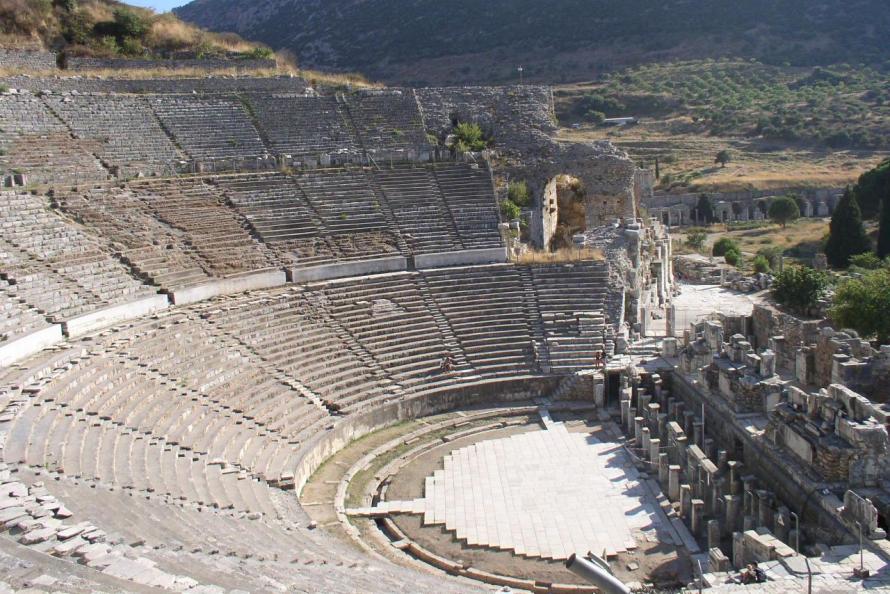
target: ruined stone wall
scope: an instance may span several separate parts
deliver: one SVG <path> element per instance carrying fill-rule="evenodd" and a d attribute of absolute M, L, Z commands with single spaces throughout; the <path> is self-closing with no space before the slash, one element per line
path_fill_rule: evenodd
<path fill-rule="evenodd" d="M 541 220 L 533 226 L 533 244 L 544 248 L 552 234 L 549 213 L 542 210 L 547 207 L 548 187 L 557 176 L 567 174 L 580 179 L 585 195 L 586 220 L 588 228 L 612 222 L 619 218 L 637 217 L 637 196 L 648 193 L 645 183 L 638 189 L 636 182 L 638 175 L 645 182 L 645 175 L 637 173 L 637 168 L 626 154 L 607 142 L 575 143 L 559 143 L 551 136 L 557 128 L 553 111 L 551 89 L 540 86 L 512 86 L 508 87 L 475 87 L 419 89 L 415 90 L 427 130 L 441 139 L 452 131 L 455 121 L 469 121 L 478 123 L 492 140 L 497 155 L 494 172 L 510 179 L 525 179 L 536 202 L 536 209 Z"/>
<path fill-rule="evenodd" d="M 211 94 L 241 92 L 250 94 L 289 93 L 305 94 L 310 87 L 306 79 L 290 76 L 266 77 L 261 78 L 249 77 L 218 77 L 155 79 L 109 79 L 91 78 L 86 75 L 74 77 L 31 77 L 15 76 L 2 79 L 3 84 L 11 88 L 36 92 L 46 90 L 57 92 L 102 93 L 167 94 Z"/>
<path fill-rule="evenodd" d="M 42 71 L 55 70 L 57 67 L 56 54 L 51 52 L 31 50 L 21 50 L 0 48 L 0 69 L 28 70 L 29 71 Z"/>
<path fill-rule="evenodd" d="M 815 343 L 819 334 L 819 329 L 825 325 L 824 321 L 818 320 L 802 320 L 791 315 L 781 312 L 772 306 L 764 304 L 756 304 L 752 312 L 754 344 L 755 348 L 766 348 L 770 346 L 770 337 L 783 336 L 785 343 L 791 352 L 795 349 Z"/>
<path fill-rule="evenodd" d="M 274 59 L 226 59 L 222 58 L 166 60 L 109 59 L 86 57 L 71 57 L 66 59 L 66 69 L 74 71 L 107 70 L 125 69 L 140 70 L 167 69 L 172 70 L 198 69 L 203 70 L 275 70 L 277 65 Z"/>

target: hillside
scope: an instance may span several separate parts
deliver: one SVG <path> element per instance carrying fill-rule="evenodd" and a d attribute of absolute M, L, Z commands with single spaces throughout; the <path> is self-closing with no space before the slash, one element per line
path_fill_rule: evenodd
<path fill-rule="evenodd" d="M 765 63 L 809 66 L 842 63 L 882 63 L 890 57 L 890 16 L 885 0 L 739 0 L 734 2 L 699 0 L 551 0 L 543 11 L 538 0 L 454 0 L 450 2 L 389 0 L 197 0 L 175 11 L 184 19 L 216 31 L 233 31 L 276 48 L 286 48 L 296 53 L 304 66 L 357 71 L 389 83 L 491 83 L 517 80 L 516 66 L 523 65 L 526 80 L 553 82 L 591 80 L 603 72 L 623 65 L 679 59 L 733 56 L 759 59 Z"/>
<path fill-rule="evenodd" d="M 272 50 L 260 44 L 248 42 L 234 34 L 212 33 L 181 20 L 173 14 L 155 14 L 153 11 L 110 0 L 0 0 L 0 46 L 22 49 L 51 49 L 67 56 L 91 56 L 107 58 L 124 57 L 128 58 L 205 57 L 221 56 L 236 57 L 272 57 Z"/>

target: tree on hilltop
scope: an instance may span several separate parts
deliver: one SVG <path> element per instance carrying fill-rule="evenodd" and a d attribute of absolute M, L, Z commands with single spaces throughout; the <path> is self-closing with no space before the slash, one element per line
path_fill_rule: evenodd
<path fill-rule="evenodd" d="M 800 217 L 800 210 L 796 201 L 792 198 L 788 196 L 782 196 L 773 200 L 769 207 L 768 216 L 775 222 L 781 224 L 782 228 L 786 228 L 787 223 L 795 220 Z"/>
<path fill-rule="evenodd" d="M 716 163 L 721 165 L 721 167 L 725 167 L 727 163 L 731 162 L 731 156 L 728 150 L 722 150 L 716 155 L 715 162 Z"/>
<path fill-rule="evenodd" d="M 861 212 L 855 195 L 849 187 L 836 207 L 831 220 L 829 237 L 825 250 L 828 262 L 832 266 L 838 268 L 846 268 L 849 264 L 850 257 L 871 250 L 871 245 L 866 233 L 862 220 Z"/>

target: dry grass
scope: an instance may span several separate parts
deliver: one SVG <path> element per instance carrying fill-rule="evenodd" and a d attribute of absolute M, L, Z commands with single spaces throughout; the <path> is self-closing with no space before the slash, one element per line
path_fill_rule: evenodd
<path fill-rule="evenodd" d="M 559 130 L 560 138 L 570 141 L 609 140 L 625 151 L 637 162 L 652 168 L 656 154 L 660 157 L 660 168 L 663 181 L 666 173 L 676 181 L 683 181 L 687 185 L 673 188 L 678 192 L 764 190 L 794 187 L 840 187 L 854 182 L 860 174 L 870 169 L 887 157 L 889 153 L 878 151 L 832 150 L 768 144 L 755 140 L 736 138 L 721 138 L 694 134 L 676 135 L 666 133 L 664 123 L 646 122 L 627 129 L 589 128 Z M 724 168 L 714 164 L 715 155 L 722 149 L 729 149 L 733 160 Z"/>
<path fill-rule="evenodd" d="M 286 66 L 277 68 L 257 69 L 241 68 L 213 69 L 192 68 L 172 69 L 160 67 L 153 69 L 100 69 L 85 71 L 53 70 L 26 70 L 15 68 L 0 68 L 0 79 L 21 75 L 40 78 L 90 78 L 136 80 L 201 78 L 209 76 L 219 77 L 268 78 L 292 75 L 309 81 L 312 86 L 367 88 L 381 88 L 381 84 L 367 81 L 362 75 L 347 73 L 327 73 L 309 70 L 303 70 Z"/>
<path fill-rule="evenodd" d="M 605 256 L 601 250 L 588 248 L 578 249 L 565 248 L 552 252 L 533 250 L 528 250 L 512 260 L 519 264 L 535 264 L 566 263 L 586 261 L 601 261 L 605 260 Z"/>

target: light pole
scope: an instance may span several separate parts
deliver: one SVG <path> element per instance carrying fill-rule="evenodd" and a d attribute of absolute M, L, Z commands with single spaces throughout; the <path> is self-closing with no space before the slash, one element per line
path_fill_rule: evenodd
<path fill-rule="evenodd" d="M 790 514 L 795 520 L 795 551 L 798 555 L 800 554 L 799 545 L 799 518 L 798 514 L 792 511 Z"/>
<path fill-rule="evenodd" d="M 523 74 L 524 70 L 522 66 L 520 65 L 517 69 L 519 75 L 520 81 L 520 87 L 523 83 Z"/>

